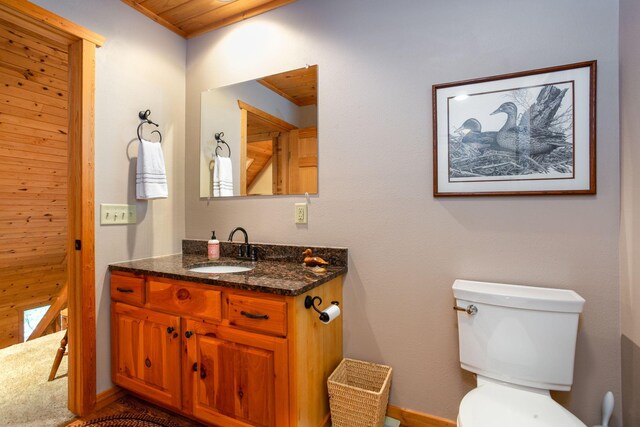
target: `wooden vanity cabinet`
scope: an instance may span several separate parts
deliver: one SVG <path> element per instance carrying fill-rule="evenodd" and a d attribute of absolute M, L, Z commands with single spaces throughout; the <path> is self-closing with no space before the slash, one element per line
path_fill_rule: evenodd
<path fill-rule="evenodd" d="M 120 303 L 113 303 L 112 309 L 113 315 L 113 368 L 114 382 L 137 393 L 144 395 L 152 395 L 155 401 L 176 409 L 181 408 L 181 385 L 180 376 L 175 374 L 181 370 L 180 357 L 181 344 L 180 333 L 180 317 Z"/>
<path fill-rule="evenodd" d="M 305 295 L 319 296 L 325 301 L 323 307 L 331 301 L 342 301 L 342 277 L 336 278 L 302 295 L 289 297 L 151 277 L 136 276 L 126 273 L 112 272 L 112 334 L 113 382 L 138 395 L 211 425 L 239 427 L 318 427 L 328 425 L 329 413 L 326 379 L 342 358 L 342 325 L 341 318 L 327 325 L 321 323 L 316 312 L 304 307 Z M 142 296 L 118 291 L 126 286 L 138 290 L 140 281 L 144 283 Z"/>
<path fill-rule="evenodd" d="M 184 378 L 184 387 L 191 390 L 192 402 L 185 402 L 192 410 L 195 417 L 217 425 L 288 426 L 288 359 L 286 339 L 256 334 L 222 326 L 209 325 L 205 323 L 186 320 L 186 330 L 191 333 L 186 341 L 186 367 L 190 374 Z"/>

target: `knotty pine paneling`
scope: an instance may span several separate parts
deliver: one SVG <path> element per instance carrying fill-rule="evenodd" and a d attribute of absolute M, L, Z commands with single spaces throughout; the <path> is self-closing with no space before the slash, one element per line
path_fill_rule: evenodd
<path fill-rule="evenodd" d="M 184 37 L 190 38 L 211 30 L 235 23 L 288 4 L 296 0 L 236 0 L 232 2 L 227 2 L 207 0 L 121 0 L 125 3 L 167 28 Z"/>
<path fill-rule="evenodd" d="M 0 19 L 0 349 L 21 341 L 21 312 L 24 308 L 50 304 L 67 281 L 66 252 L 68 209 L 67 167 L 68 162 L 69 88 L 68 52 L 59 45 L 47 42 Z"/>
<path fill-rule="evenodd" d="M 3 40 L 0 44 L 0 48 L 6 47 L 16 46 L 24 51 L 35 51 L 58 59 L 68 64 L 68 53 L 64 50 L 51 46 L 47 45 L 43 42 L 30 37 L 26 37 L 18 31 L 12 29 L 4 26 L 0 30 L 0 38 Z M 40 70 L 40 68 L 44 68 L 44 65 L 40 65 L 40 67 L 36 67 L 35 70 Z M 68 75 L 64 75 L 63 79 L 68 81 Z"/>

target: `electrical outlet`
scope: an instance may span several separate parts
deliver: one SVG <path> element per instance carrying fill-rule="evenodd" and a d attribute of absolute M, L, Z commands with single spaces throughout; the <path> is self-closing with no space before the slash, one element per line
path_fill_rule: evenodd
<path fill-rule="evenodd" d="M 137 219 L 136 216 L 136 205 L 116 204 L 101 204 L 100 217 L 100 224 L 105 225 L 135 224 Z"/>
<path fill-rule="evenodd" d="M 307 224 L 308 220 L 308 213 L 307 204 L 305 203 L 296 203 L 295 206 L 295 223 L 298 224 Z"/>

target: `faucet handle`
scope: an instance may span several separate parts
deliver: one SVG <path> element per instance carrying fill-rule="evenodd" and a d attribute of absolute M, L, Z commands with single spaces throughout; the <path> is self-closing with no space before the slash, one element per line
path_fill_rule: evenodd
<path fill-rule="evenodd" d="M 238 257 L 241 258 L 245 256 L 244 251 L 244 245 L 239 245 L 238 250 Z"/>
<path fill-rule="evenodd" d="M 250 257 L 252 261 L 257 261 L 258 259 L 258 248 L 254 246 L 250 246 Z"/>

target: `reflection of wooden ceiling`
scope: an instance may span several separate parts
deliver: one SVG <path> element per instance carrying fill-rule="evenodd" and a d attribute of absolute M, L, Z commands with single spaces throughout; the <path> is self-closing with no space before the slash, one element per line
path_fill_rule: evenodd
<path fill-rule="evenodd" d="M 291 130 L 283 127 L 284 122 L 276 124 L 266 119 L 269 117 L 263 117 L 248 110 L 247 117 L 247 161 L 246 170 L 247 188 L 249 188 L 262 169 L 268 165 L 273 153 L 273 146 L 272 141 L 279 136 L 281 131 Z M 248 109 L 251 106 L 245 105 Z"/>
<path fill-rule="evenodd" d="M 263 168 L 267 166 L 273 154 L 273 146 L 272 139 L 254 142 L 247 144 L 247 173 L 246 171 L 247 179 L 247 188 L 249 188 L 257 176 L 262 170 Z"/>
<path fill-rule="evenodd" d="M 289 71 L 259 79 L 258 82 L 284 97 L 299 106 L 317 105 L 317 64 L 306 68 Z"/>
<path fill-rule="evenodd" d="M 190 38 L 221 27 L 241 21 L 293 2 L 296 0 L 171 0 L 121 0 L 125 3 L 174 32 L 186 38 Z"/>

